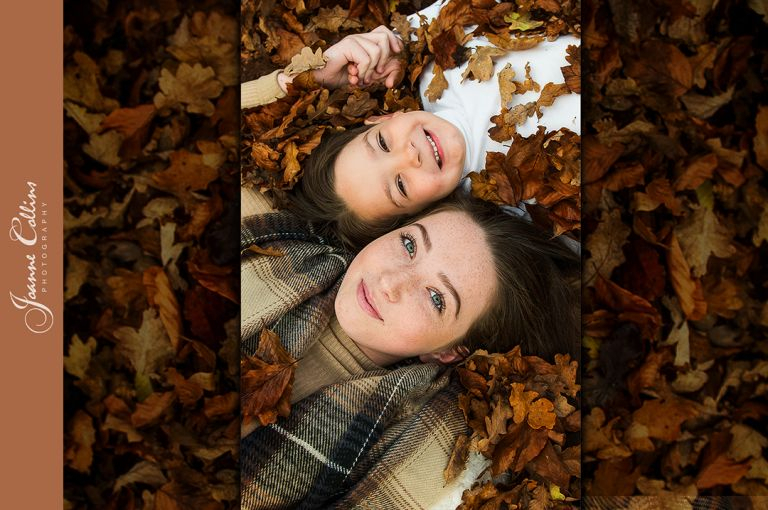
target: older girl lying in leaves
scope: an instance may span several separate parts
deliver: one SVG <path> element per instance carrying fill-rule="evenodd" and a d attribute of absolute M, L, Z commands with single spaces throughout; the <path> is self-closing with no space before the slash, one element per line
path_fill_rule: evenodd
<path fill-rule="evenodd" d="M 444 367 L 479 347 L 503 353 L 517 344 L 543 356 L 576 351 L 578 336 L 578 257 L 560 242 L 545 235 L 527 221 L 505 213 L 495 205 L 459 194 L 433 206 L 408 224 L 373 241 L 354 258 L 327 243 L 288 211 L 254 215 L 243 220 L 242 247 L 257 245 L 261 253 L 246 252 L 242 262 L 242 354 L 245 360 L 255 352 L 257 340 L 264 325 L 277 333 L 289 354 L 298 360 L 292 392 L 290 416 L 267 426 L 244 425 L 241 447 L 242 508 L 351 508 L 362 501 L 371 508 L 427 508 L 445 494 L 442 473 L 457 435 L 466 431 L 464 418 L 456 403 L 459 386 Z M 250 413 L 249 394 L 243 394 L 243 414 Z M 244 388 L 250 384 L 247 361 L 243 369 Z"/>
<path fill-rule="evenodd" d="M 419 91 L 424 109 L 369 117 L 364 126 L 325 138 L 302 164 L 303 175 L 293 192 L 294 210 L 309 221 L 333 223 L 339 239 L 355 249 L 394 227 L 402 217 L 420 211 L 431 203 L 449 194 L 470 172 L 483 170 L 487 151 L 507 153 L 508 147 L 487 135 L 494 125 L 490 119 L 504 108 L 526 107 L 526 113 L 515 120 L 517 133 L 526 136 L 535 133 L 540 125 L 552 132 L 564 127 L 576 133 L 580 131 L 580 95 L 571 93 L 540 100 L 538 84 L 563 82 L 562 67 L 567 65 L 568 46 L 579 47 L 579 38 L 562 35 L 553 41 L 542 41 L 532 47 L 510 51 L 498 50 L 483 37 L 472 38 L 466 46 L 490 52 L 496 62 L 490 66 L 496 73 L 512 69 L 517 77 L 527 79 L 519 85 L 530 88 L 527 92 L 502 99 L 498 81 L 494 78 L 476 81 L 468 63 L 440 72 L 447 86 L 438 100 L 429 101 L 435 93 L 431 85 L 435 79 L 434 63 L 427 66 L 419 79 Z M 400 82 L 403 73 L 402 62 L 396 58 L 404 46 L 400 38 L 384 26 L 367 33 L 348 36 L 326 51 L 327 65 L 311 72 L 316 81 L 330 87 L 380 84 L 391 87 Z M 282 71 L 276 71 L 270 75 L 241 85 L 242 108 L 253 107 L 284 95 L 293 77 Z M 419 27 L 419 15 L 432 20 L 447 3 L 438 2 L 408 18 L 414 28 Z M 493 138 L 509 137 L 497 130 Z"/>

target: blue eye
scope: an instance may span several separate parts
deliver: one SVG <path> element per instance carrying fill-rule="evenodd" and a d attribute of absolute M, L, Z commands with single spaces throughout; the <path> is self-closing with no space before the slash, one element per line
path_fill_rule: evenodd
<path fill-rule="evenodd" d="M 414 239 L 407 233 L 403 233 L 400 237 L 401 237 L 401 241 L 410 258 L 412 258 L 415 256 L 417 247 Z"/>
<path fill-rule="evenodd" d="M 443 297 L 441 293 L 433 289 L 429 289 L 430 297 L 432 304 L 439 313 L 443 312 L 445 308 L 445 303 Z"/>

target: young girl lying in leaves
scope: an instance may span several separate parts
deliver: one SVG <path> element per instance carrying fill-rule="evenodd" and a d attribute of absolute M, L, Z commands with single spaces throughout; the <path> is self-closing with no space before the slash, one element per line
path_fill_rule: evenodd
<path fill-rule="evenodd" d="M 567 65 L 568 51 L 578 51 L 579 39 L 568 34 L 551 41 L 528 38 L 512 39 L 513 51 L 497 49 L 484 37 L 474 37 L 465 46 L 488 56 L 484 66 L 467 63 L 435 74 L 434 62 L 426 66 L 419 80 L 419 92 L 424 109 L 369 117 L 363 127 L 349 130 L 325 139 L 302 164 L 303 175 L 294 190 L 292 201 L 296 212 L 308 220 L 333 224 L 339 239 L 355 249 L 394 227 L 402 217 L 420 211 L 431 203 L 447 195 L 471 172 L 485 169 L 487 151 L 507 153 L 509 147 L 495 140 L 509 140 L 515 131 L 507 129 L 517 123 L 516 132 L 523 136 L 532 135 L 541 125 L 549 132 L 566 128 L 576 133 L 580 132 L 580 95 L 568 92 L 561 68 Z M 363 86 L 378 84 L 393 87 L 403 76 L 402 62 L 396 58 L 405 46 L 398 36 L 383 26 L 368 33 L 348 36 L 325 52 L 326 66 L 311 72 L 315 80 L 330 88 L 346 85 Z M 272 74 L 241 85 L 241 108 L 249 108 L 284 96 L 293 76 L 279 69 Z M 440 1 L 408 18 L 414 29 L 419 27 L 419 14 L 430 20 L 436 18 L 442 9 L 448 10 L 460 4 Z M 446 88 L 439 99 L 433 102 L 436 84 L 441 83 L 440 76 L 444 77 Z M 502 113 L 502 105 L 509 111 L 500 121 L 504 126 L 494 128 L 491 117 Z M 493 74 L 504 72 L 504 106 L 498 80 Z M 562 84 L 558 87 L 548 88 L 539 96 L 539 84 Z M 514 75 L 524 80 L 513 84 L 508 66 Z"/>
<path fill-rule="evenodd" d="M 241 508 L 345 508 L 364 502 L 368 508 L 428 508 L 445 494 L 443 473 L 457 434 L 466 432 L 466 422 L 456 403 L 459 387 L 444 367 L 479 347 L 503 353 L 520 343 L 524 351 L 550 357 L 555 353 L 575 352 L 578 338 L 578 256 L 522 219 L 502 212 L 498 206 L 457 193 L 422 213 L 406 225 L 373 241 L 354 258 L 317 237 L 305 223 L 286 211 L 250 216 L 243 219 L 241 242 L 244 248 L 259 246 L 256 255 L 246 250 L 241 265 L 242 293 L 242 413 L 253 421 L 244 423 L 241 450 Z M 263 383 L 264 373 L 252 359 L 263 327 L 273 330 L 292 357 L 298 359 L 291 395 L 283 394 L 274 407 L 290 408 L 290 415 L 266 426 L 256 427 L 255 417 L 268 414 L 262 399 L 248 393 Z"/>

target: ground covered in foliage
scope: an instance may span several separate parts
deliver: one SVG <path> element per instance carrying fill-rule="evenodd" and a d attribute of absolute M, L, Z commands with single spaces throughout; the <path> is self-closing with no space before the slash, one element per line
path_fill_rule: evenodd
<path fill-rule="evenodd" d="M 768 105 L 765 101 L 765 77 L 768 66 L 768 15 L 765 2 L 657 2 L 645 5 L 591 0 L 584 3 L 584 75 L 586 125 L 583 157 L 585 257 L 583 282 L 584 366 L 584 488 L 590 508 L 691 507 L 717 502 L 710 497 L 723 496 L 745 508 L 766 508 L 768 465 L 765 458 L 768 373 L 766 240 L 768 236 Z M 606 497 L 643 495 L 635 500 Z"/>
<path fill-rule="evenodd" d="M 237 11 L 232 2 L 135 1 L 121 2 L 91 2 L 86 9 L 74 2 L 65 2 L 64 58 L 65 226 L 66 265 L 64 362 L 65 394 L 64 508 L 120 509 L 215 510 L 238 507 L 239 493 L 239 328 L 238 227 L 238 110 Z"/>

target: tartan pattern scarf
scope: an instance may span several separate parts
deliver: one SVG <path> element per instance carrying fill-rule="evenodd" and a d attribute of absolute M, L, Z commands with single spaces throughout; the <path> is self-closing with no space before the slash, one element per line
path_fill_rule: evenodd
<path fill-rule="evenodd" d="M 289 417 L 269 426 L 259 428 L 241 440 L 241 509 L 313 508 L 428 508 L 445 494 L 442 474 L 457 435 L 468 431 L 457 402 L 460 385 L 442 365 L 403 362 L 391 369 L 370 371 L 326 387 L 293 405 Z M 265 325 L 279 334 L 286 349 L 296 358 L 302 355 L 327 325 L 333 312 L 334 298 L 352 255 L 334 247 L 289 213 L 283 211 L 243 218 L 241 234 L 241 250 L 255 243 L 261 248 L 278 250 L 282 256 L 252 255 L 244 251 L 241 267 L 242 294 L 241 353 L 251 355 L 256 347 L 260 330 Z"/>

